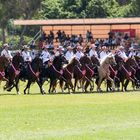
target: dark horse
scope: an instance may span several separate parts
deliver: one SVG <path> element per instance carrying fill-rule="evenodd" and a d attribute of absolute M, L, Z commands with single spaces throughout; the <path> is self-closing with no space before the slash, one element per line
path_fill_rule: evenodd
<path fill-rule="evenodd" d="M 7 79 L 5 74 L 7 70 L 7 66 L 9 65 L 9 60 L 4 56 L 0 56 L 0 81 L 7 81 L 8 83 L 8 79 Z"/>
<path fill-rule="evenodd" d="M 71 87 L 72 91 L 74 91 L 72 82 L 73 74 L 74 70 L 76 66 L 80 67 L 80 63 L 78 59 L 75 57 L 69 62 L 70 63 L 66 65 L 63 69 L 63 76 L 66 80 L 65 90 L 67 87 L 68 89 L 69 94 L 70 93 L 70 89 Z M 60 86 L 62 90 L 62 92 L 64 92 L 63 89 L 63 84 L 64 80 L 62 78 L 60 81 Z"/>
<path fill-rule="evenodd" d="M 44 82 L 43 79 L 46 78 L 50 79 L 50 86 L 48 91 L 49 93 L 54 92 L 56 87 L 57 82 L 58 78 L 59 80 L 61 79 L 65 81 L 66 83 L 66 81 L 63 76 L 63 72 L 62 68 L 64 63 L 68 63 L 66 62 L 66 58 L 62 55 L 57 55 L 59 56 L 55 56 L 51 65 L 46 68 L 45 67 L 43 68 L 41 73 L 40 76 L 40 82 L 42 86 Z"/>
<path fill-rule="evenodd" d="M 131 81 L 133 86 L 133 90 L 135 87 L 135 69 L 132 67 L 134 66 L 138 65 L 137 64 L 134 58 L 128 58 L 128 60 L 123 64 L 122 65 L 119 69 L 117 74 L 117 78 L 118 76 L 122 85 L 122 91 L 126 91 L 127 89 L 127 88 L 129 81 Z"/>
<path fill-rule="evenodd" d="M 42 86 L 39 81 L 39 76 L 41 72 L 42 66 L 43 68 L 43 63 L 41 59 L 39 57 L 35 57 L 32 61 L 31 63 L 27 63 L 27 64 L 22 66 L 20 73 L 18 77 L 17 84 L 18 84 L 20 78 L 21 80 L 24 79 L 28 81 L 25 89 L 24 90 L 24 94 L 26 94 L 26 90 L 28 89 L 28 95 L 29 93 L 31 83 L 32 83 L 36 82 L 38 85 L 40 89 L 40 91 L 42 94 L 46 94 L 45 93 L 43 89 Z"/>
<path fill-rule="evenodd" d="M 84 55 L 84 56 L 80 58 L 81 67 L 76 66 L 74 70 L 74 77 L 75 81 L 74 86 L 74 91 L 75 91 L 77 84 L 78 80 L 81 84 L 82 88 L 83 91 L 87 92 L 87 87 L 90 85 L 92 91 L 93 87 L 91 83 L 93 74 L 94 74 L 94 71 L 91 69 L 92 63 L 91 59 L 86 55 Z"/>
<path fill-rule="evenodd" d="M 11 91 L 14 86 L 16 87 L 17 94 L 21 94 L 19 92 L 18 83 L 17 85 L 18 81 L 17 82 L 18 78 L 18 77 L 20 73 L 20 68 L 24 61 L 22 56 L 18 53 L 19 54 L 16 54 L 13 58 L 11 63 L 8 67 L 7 70 L 7 74 L 6 75 L 9 81 L 7 82 L 4 88 L 5 90 L 10 91 Z"/>

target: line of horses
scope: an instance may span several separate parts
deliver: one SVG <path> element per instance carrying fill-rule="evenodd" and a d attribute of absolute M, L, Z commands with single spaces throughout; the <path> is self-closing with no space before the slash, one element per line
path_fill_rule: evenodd
<path fill-rule="evenodd" d="M 90 58 L 86 55 L 80 58 L 80 60 L 74 57 L 69 63 L 67 61 L 63 55 L 55 56 L 52 63 L 48 67 L 44 66 L 42 61 L 39 57 L 35 57 L 33 61 L 29 63 L 25 63 L 21 55 L 17 53 L 13 58 L 11 62 L 4 56 L 0 56 L 0 80 L 6 81 L 4 88 L 4 90 L 11 91 L 15 87 L 18 95 L 20 94 L 18 85 L 20 80 L 28 82 L 24 90 L 24 94 L 30 93 L 30 87 L 32 83 L 36 82 L 40 89 L 41 95 L 46 93 L 43 87 L 44 81 L 48 81 L 50 85 L 48 91 L 50 93 L 56 92 L 56 87 L 59 82 L 60 87 L 63 93 L 67 89 L 69 93 L 75 93 L 77 89 L 81 88 L 82 92 L 93 92 L 95 83 L 97 86 L 97 92 L 102 92 L 101 85 L 105 79 L 107 84 L 106 89 L 108 91 L 127 91 L 128 83 L 131 81 L 134 90 L 140 87 L 140 58 L 136 56 L 128 59 L 126 62 L 120 57 L 117 55 L 114 56 L 110 55 L 100 62 L 94 55 Z"/>

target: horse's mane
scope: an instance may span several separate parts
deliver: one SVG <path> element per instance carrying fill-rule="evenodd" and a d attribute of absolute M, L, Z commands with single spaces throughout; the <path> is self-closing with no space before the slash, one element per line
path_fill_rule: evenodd
<path fill-rule="evenodd" d="M 107 62 L 109 58 L 114 57 L 113 55 L 108 55 L 100 61 L 100 63 L 102 66 L 105 62 L 106 64 L 106 60 Z"/>
<path fill-rule="evenodd" d="M 105 63 L 108 59 L 110 57 L 107 56 L 101 60 L 100 63 L 101 65 Z"/>
<path fill-rule="evenodd" d="M 69 62 L 68 64 L 72 64 L 74 59 L 77 59 L 76 56 L 73 56 Z"/>

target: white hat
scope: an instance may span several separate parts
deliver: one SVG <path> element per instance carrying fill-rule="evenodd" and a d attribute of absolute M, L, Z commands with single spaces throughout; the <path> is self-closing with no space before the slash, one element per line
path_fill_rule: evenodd
<path fill-rule="evenodd" d="M 91 44 L 92 49 L 93 48 L 94 48 L 98 47 L 94 44 Z"/>
<path fill-rule="evenodd" d="M 63 46 L 59 46 L 58 49 L 63 51 L 64 50 Z"/>
<path fill-rule="evenodd" d="M 129 50 L 134 50 L 134 48 L 132 47 L 130 47 Z"/>
<path fill-rule="evenodd" d="M 4 47 L 8 47 L 10 46 L 6 43 L 2 46 Z"/>
<path fill-rule="evenodd" d="M 102 46 L 102 49 L 106 49 L 107 47 L 106 46 Z"/>
<path fill-rule="evenodd" d="M 80 46 L 77 46 L 77 49 L 81 49 L 82 50 L 83 49 L 82 46 L 78 45 Z"/>
<path fill-rule="evenodd" d="M 68 46 L 67 49 L 72 49 L 72 47 L 70 46 Z"/>
<path fill-rule="evenodd" d="M 123 46 L 119 46 L 119 49 L 124 49 L 124 47 Z"/>

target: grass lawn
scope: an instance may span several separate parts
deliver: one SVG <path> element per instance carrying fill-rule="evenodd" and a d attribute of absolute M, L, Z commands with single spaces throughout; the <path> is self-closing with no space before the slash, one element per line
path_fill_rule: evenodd
<path fill-rule="evenodd" d="M 38 87 L 35 85 L 31 87 L 32 95 L 19 95 L 21 96 L 16 95 L 14 89 L 11 93 L 3 92 L 1 85 L 0 90 L 0 140 L 140 140 L 140 92 L 114 93 L 107 93 L 101 94 L 97 93 L 87 94 L 66 94 L 44 95 L 37 94 L 39 91 Z"/>

